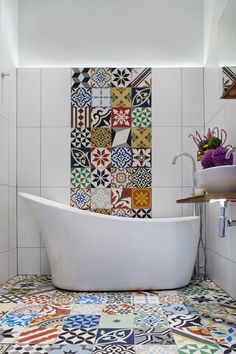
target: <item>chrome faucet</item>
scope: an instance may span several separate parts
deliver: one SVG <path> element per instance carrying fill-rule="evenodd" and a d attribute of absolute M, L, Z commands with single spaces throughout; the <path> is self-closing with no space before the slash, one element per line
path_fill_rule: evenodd
<path fill-rule="evenodd" d="M 236 151 L 236 147 L 232 147 L 226 152 L 225 157 L 226 159 L 230 159 L 231 155 L 234 155 L 232 154 Z M 234 165 L 234 160 L 233 163 Z"/>
<path fill-rule="evenodd" d="M 172 164 L 176 164 L 177 159 L 180 157 L 184 156 L 188 158 L 192 161 L 192 168 L 193 182 L 192 195 L 196 194 L 195 193 L 196 182 L 194 174 L 195 174 L 196 170 L 196 165 L 195 161 L 193 157 L 190 153 L 186 152 L 183 152 L 179 153 L 175 156 L 174 157 L 172 161 Z"/>

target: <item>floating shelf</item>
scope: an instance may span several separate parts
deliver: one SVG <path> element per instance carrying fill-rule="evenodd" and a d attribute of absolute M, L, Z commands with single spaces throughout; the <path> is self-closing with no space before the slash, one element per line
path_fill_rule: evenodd
<path fill-rule="evenodd" d="M 211 200 L 216 200 L 223 199 L 227 200 L 236 201 L 236 192 L 230 192 L 228 193 L 216 193 L 206 194 L 199 196 L 193 196 L 177 200 L 176 199 L 176 203 L 185 203 L 183 204 L 190 203 L 201 203 L 208 202 Z"/>
<path fill-rule="evenodd" d="M 233 83 L 221 97 L 221 99 L 232 99 L 236 98 L 236 79 Z"/>

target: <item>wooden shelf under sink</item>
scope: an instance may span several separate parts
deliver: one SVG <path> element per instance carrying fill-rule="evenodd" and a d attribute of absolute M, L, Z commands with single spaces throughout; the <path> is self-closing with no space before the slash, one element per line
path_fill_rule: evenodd
<path fill-rule="evenodd" d="M 236 201 L 236 192 L 229 192 L 227 193 L 216 193 L 206 194 L 199 196 L 193 196 L 177 200 L 176 199 L 176 203 L 201 203 L 208 202 L 211 200 L 217 200 L 222 199 Z"/>

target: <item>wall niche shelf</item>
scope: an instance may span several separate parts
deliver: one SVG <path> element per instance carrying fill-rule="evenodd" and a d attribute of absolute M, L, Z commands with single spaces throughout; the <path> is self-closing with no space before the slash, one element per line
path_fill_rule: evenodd
<path fill-rule="evenodd" d="M 229 192 L 227 193 L 212 193 L 206 194 L 199 196 L 193 196 L 177 200 L 176 199 L 176 203 L 181 203 L 185 204 L 190 203 L 203 203 L 208 202 L 211 200 L 221 200 L 236 201 L 236 192 Z"/>
<path fill-rule="evenodd" d="M 235 99 L 236 97 L 236 79 L 231 86 L 227 89 L 221 97 L 221 99 Z"/>

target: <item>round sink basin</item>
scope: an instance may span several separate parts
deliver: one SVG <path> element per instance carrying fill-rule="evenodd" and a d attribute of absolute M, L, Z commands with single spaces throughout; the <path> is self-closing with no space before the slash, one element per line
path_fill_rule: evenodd
<path fill-rule="evenodd" d="M 228 165 L 226 166 L 219 166 L 197 171 L 195 174 L 195 177 L 198 185 L 205 189 L 209 193 L 232 192 L 236 192 L 236 165 Z"/>

